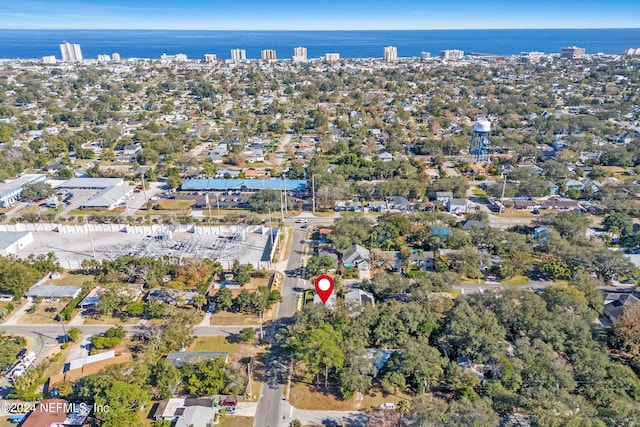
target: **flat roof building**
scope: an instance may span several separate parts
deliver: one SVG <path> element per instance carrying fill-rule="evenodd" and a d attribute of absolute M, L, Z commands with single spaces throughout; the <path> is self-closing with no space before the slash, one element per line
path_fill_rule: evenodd
<path fill-rule="evenodd" d="M 44 285 L 34 285 L 23 295 L 28 298 L 36 298 L 41 297 L 45 299 L 54 300 L 64 298 L 68 298 L 72 299 L 77 297 L 82 290 L 82 286 L 66 286 Z"/>
<path fill-rule="evenodd" d="M 45 64 L 54 64 L 56 63 L 56 59 L 55 55 L 51 55 L 49 56 L 43 56 L 42 58 L 42 62 Z"/>
<path fill-rule="evenodd" d="M 270 189 L 275 190 L 285 190 L 298 191 L 306 190 L 307 186 L 306 180 L 285 180 L 278 180 L 272 179 L 268 180 L 250 179 L 190 179 L 181 185 L 182 191 L 227 191 L 232 190 L 246 192 Z"/>
<path fill-rule="evenodd" d="M 298 62 L 307 60 L 307 48 L 305 47 L 300 46 L 294 48 L 293 60 L 294 62 Z"/>
<path fill-rule="evenodd" d="M 334 63 L 340 60 L 340 54 L 338 53 L 326 53 L 325 56 L 325 61 L 329 62 Z"/>
<path fill-rule="evenodd" d="M 60 43 L 60 48 L 62 57 L 62 61 L 78 62 L 83 60 L 80 44 L 73 44 L 66 42 L 61 44 Z"/>
<path fill-rule="evenodd" d="M 574 46 L 569 46 L 571 47 L 562 48 L 561 53 L 561 58 L 570 59 L 583 59 L 585 56 L 585 48 L 581 48 Z"/>
<path fill-rule="evenodd" d="M 276 50 L 271 49 L 261 50 L 261 60 L 265 61 L 276 60 Z"/>
<path fill-rule="evenodd" d="M 0 183 L 0 204 L 4 207 L 10 207 L 19 197 L 24 187 L 29 184 L 46 181 L 46 175 L 42 174 L 25 174 L 9 182 L 4 183 Z"/>
<path fill-rule="evenodd" d="M 440 58 L 445 61 L 460 60 L 464 58 L 464 51 L 456 49 L 451 49 L 453 50 L 441 50 L 440 53 Z"/>
<path fill-rule="evenodd" d="M 8 232 L 0 232 L 0 255 L 3 256 L 16 255 L 20 250 L 28 245 L 34 241 L 33 233 L 27 231 L 15 232 Z"/>
<path fill-rule="evenodd" d="M 397 47 L 393 46 L 388 46 L 383 48 L 383 60 L 386 62 L 393 62 L 397 61 L 398 57 L 397 52 Z"/>
<path fill-rule="evenodd" d="M 246 50 L 242 49 L 232 49 L 231 52 L 231 59 L 235 61 L 246 60 Z"/>

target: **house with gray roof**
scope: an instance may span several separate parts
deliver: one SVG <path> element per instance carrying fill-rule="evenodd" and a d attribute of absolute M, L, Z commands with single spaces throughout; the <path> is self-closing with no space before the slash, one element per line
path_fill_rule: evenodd
<path fill-rule="evenodd" d="M 605 296 L 604 314 L 611 322 L 615 323 L 624 313 L 628 309 L 636 304 L 640 303 L 640 299 L 630 292 L 626 292 L 622 293 L 610 293 Z"/>
<path fill-rule="evenodd" d="M 27 298 L 42 298 L 48 300 L 56 300 L 64 298 L 72 299 L 77 297 L 82 290 L 82 286 L 59 286 L 51 285 L 37 284 L 30 288 L 24 295 Z"/>
<path fill-rule="evenodd" d="M 345 294 L 344 299 L 346 303 L 354 304 L 361 306 L 369 305 L 374 306 L 375 304 L 375 300 L 373 294 L 363 290 L 359 289 L 354 289 L 349 292 Z"/>
<path fill-rule="evenodd" d="M 369 250 L 359 245 L 352 245 L 343 252 L 342 261 L 343 266 L 347 268 L 352 267 L 356 267 L 360 270 L 369 270 L 371 267 L 371 255 Z"/>

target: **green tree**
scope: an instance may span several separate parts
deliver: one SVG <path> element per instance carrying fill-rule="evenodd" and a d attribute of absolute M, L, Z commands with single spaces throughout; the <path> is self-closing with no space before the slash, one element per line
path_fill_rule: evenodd
<path fill-rule="evenodd" d="M 47 198 L 55 194 L 55 190 L 48 184 L 44 182 L 38 182 L 25 185 L 20 195 L 21 199 L 27 201 L 33 201 Z"/>
<path fill-rule="evenodd" d="M 81 330 L 75 326 L 68 331 L 68 336 L 71 341 L 76 342 L 77 342 L 80 336 Z"/>
<path fill-rule="evenodd" d="M 214 299 L 216 306 L 217 311 L 227 311 L 233 306 L 232 291 L 226 287 L 221 287 L 218 292 L 215 296 Z"/>
<path fill-rule="evenodd" d="M 444 329 L 444 337 L 451 346 L 457 356 L 467 356 L 477 363 L 484 363 L 503 354 L 504 348 L 505 331 L 492 311 L 481 307 L 472 306 L 463 298 L 452 311 L 449 320 Z"/>
<path fill-rule="evenodd" d="M 253 270 L 253 266 L 249 263 L 245 264 L 240 264 L 238 260 L 235 260 L 232 268 L 232 272 L 234 276 L 234 281 L 241 286 L 248 283 L 251 279 L 251 274 Z"/>
<path fill-rule="evenodd" d="M 256 333 L 255 329 L 251 327 L 247 327 L 240 330 L 239 334 L 240 338 L 243 342 L 252 342 L 254 339 L 255 341 Z"/>
<path fill-rule="evenodd" d="M 225 389 L 227 382 L 227 376 L 225 372 L 225 362 L 221 357 L 214 359 L 208 359 L 202 360 L 196 363 L 186 363 L 181 369 L 183 377 L 183 386 L 186 393 L 193 396 L 197 397 L 209 395 L 221 394 Z"/>
<path fill-rule="evenodd" d="M 329 256 L 325 255 L 320 257 L 311 257 L 307 265 L 306 270 L 309 277 L 313 277 L 317 276 L 321 274 L 325 274 L 330 271 L 335 269 L 337 265 L 336 260 Z"/>

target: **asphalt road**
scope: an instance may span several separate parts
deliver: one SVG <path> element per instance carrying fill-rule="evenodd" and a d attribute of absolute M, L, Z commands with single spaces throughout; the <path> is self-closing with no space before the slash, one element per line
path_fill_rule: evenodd
<path fill-rule="evenodd" d="M 295 288 L 300 286 L 300 279 L 293 277 L 285 276 L 282 291 L 283 300 L 279 307 L 277 320 L 272 323 L 265 331 L 265 338 L 272 342 L 271 350 L 266 363 L 267 369 L 262 393 L 257 410 L 254 427 L 276 427 L 282 424 L 287 415 L 282 410 L 286 402 L 283 401 L 284 389 L 287 379 L 287 365 L 283 362 L 280 351 L 280 343 L 274 341 L 275 334 L 279 328 L 286 326 L 295 312 L 296 294 Z M 304 247 L 305 229 L 295 228 L 292 245 L 286 271 L 292 271 L 300 268 Z"/>

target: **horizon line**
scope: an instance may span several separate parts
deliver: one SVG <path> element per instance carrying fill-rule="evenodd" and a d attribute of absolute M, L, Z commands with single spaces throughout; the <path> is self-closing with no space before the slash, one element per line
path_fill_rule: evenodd
<path fill-rule="evenodd" d="M 640 29 L 640 26 L 634 27 L 628 27 L 528 27 L 506 28 L 432 28 L 428 29 L 420 28 L 414 28 L 410 29 L 402 28 L 393 29 L 395 28 L 341 29 L 271 29 L 249 28 L 227 29 L 197 28 L 86 28 L 42 27 L 20 27 L 0 28 L 0 31 L 23 30 L 73 31 L 230 31 L 253 31 L 276 32 L 288 31 L 305 32 L 329 32 L 352 31 L 453 31 L 492 31 L 533 30 L 621 30 Z"/>

